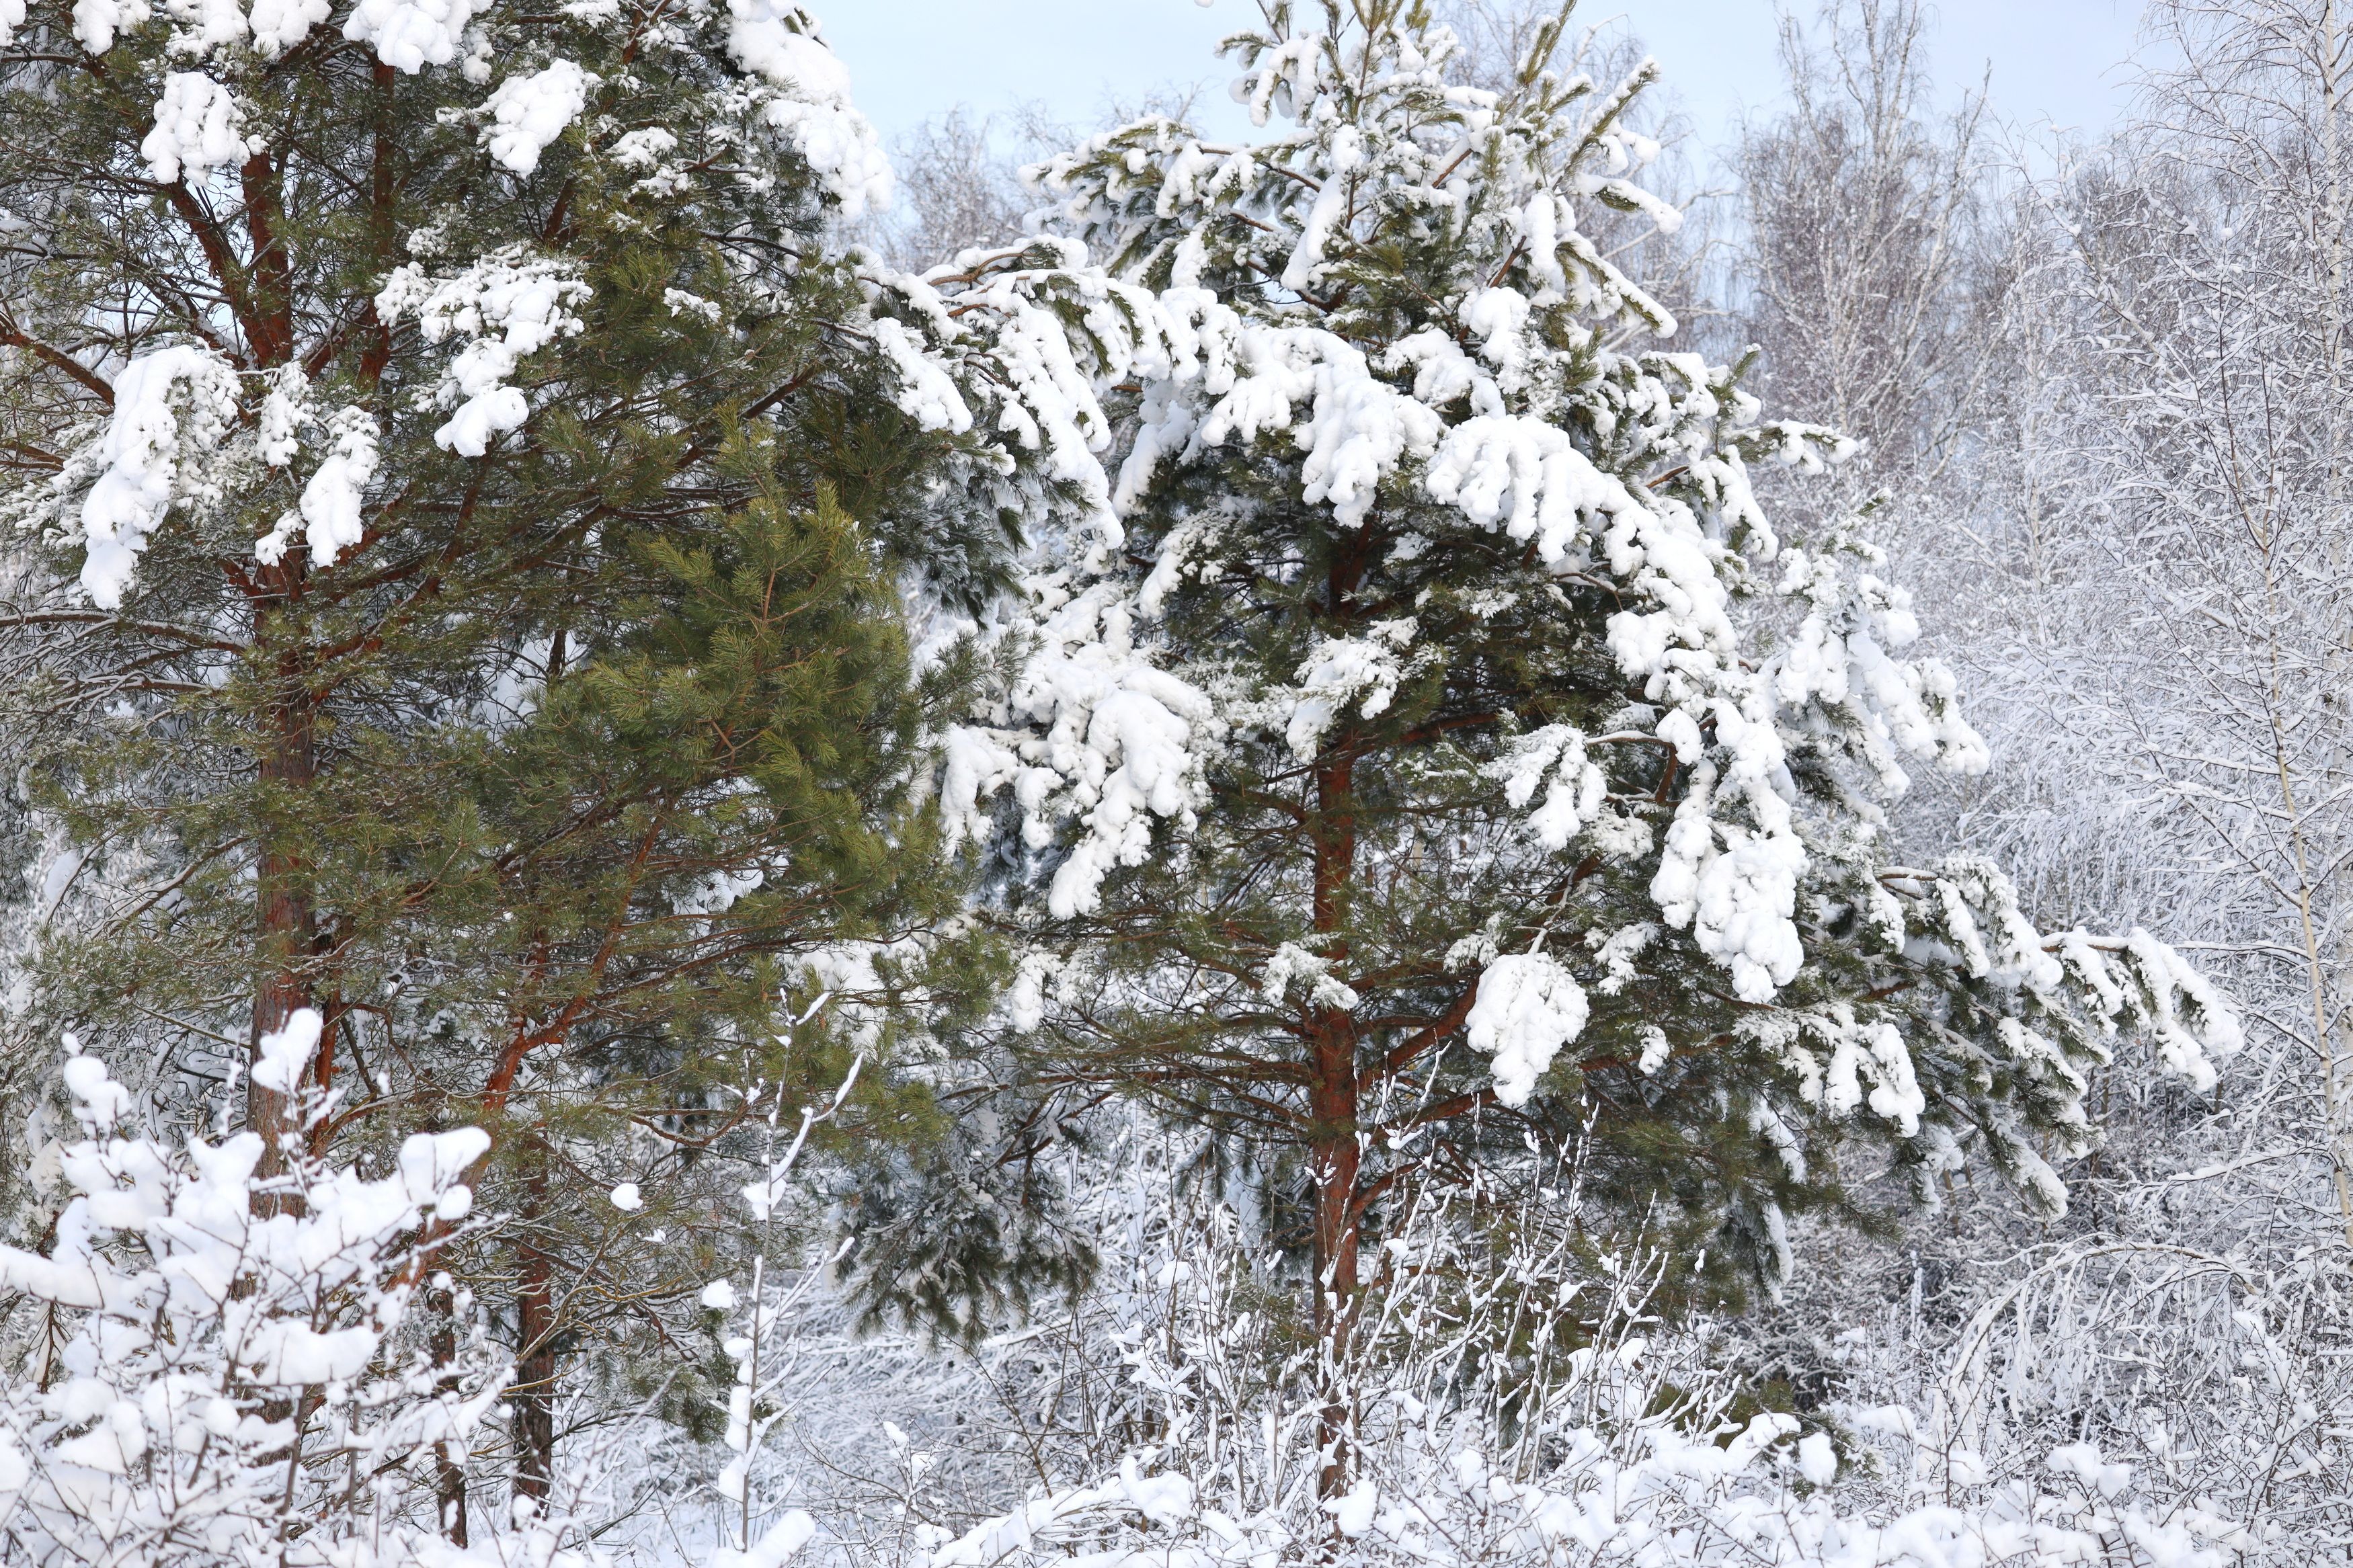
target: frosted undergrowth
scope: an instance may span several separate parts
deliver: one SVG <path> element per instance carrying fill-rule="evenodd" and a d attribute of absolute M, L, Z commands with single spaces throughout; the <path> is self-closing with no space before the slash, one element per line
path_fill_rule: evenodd
<path fill-rule="evenodd" d="M 1486 1232 L 1451 1201 L 1409 1203 L 1383 1250 L 1394 1261 L 1340 1359 L 1296 1350 L 1285 1362 L 1260 1304 L 1273 1260 L 1253 1258 L 1232 1213 L 1184 1197 L 1136 1170 L 1094 1203 L 1100 1231 L 1124 1246 L 1074 1329 L 1112 1374 L 1081 1426 L 1136 1432 L 1081 1478 L 1034 1490 L 1019 1506 L 955 1532 L 936 1531 L 920 1559 L 930 1568 L 1079 1562 L 1101 1565 L 1554 1563 L 1659 1568 L 1737 1563 L 1837 1568 L 2055 1568 L 2097 1561 L 2139 1568 L 2216 1568 L 2260 1543 L 2247 1524 L 2172 1500 L 2140 1469 L 2081 1443 L 2055 1446 L 2002 1484 L 1955 1479 L 1942 1427 L 1899 1406 L 1836 1411 L 1809 1421 L 1780 1413 L 1728 1416 L 1732 1384 L 1708 1366 L 1709 1333 L 1671 1332 L 1648 1313 L 1658 1269 L 1620 1255 L 1583 1266 L 1572 1240 L 1579 1182 L 1573 1167 L 1548 1183 L 1491 1189 L 1483 1201 L 1514 1216 L 1501 1233 Z"/>
<path fill-rule="evenodd" d="M 265 1174 L 260 1134 L 173 1138 L 150 1128 L 137 1097 L 69 1041 L 63 1073 L 77 1131 L 37 1149 L 36 1170 L 57 1189 L 53 1242 L 45 1253 L 0 1247 L 0 1279 L 53 1314 L 38 1368 L 0 1388 L 0 1536 L 28 1563 L 207 1568 L 227 1561 L 328 1568 L 363 1547 L 380 1563 L 488 1564 L 501 1552 L 459 1552 L 440 1539 L 411 1461 L 470 1440 L 502 1392 L 507 1364 L 479 1334 L 436 1360 L 406 1325 L 434 1257 L 472 1209 L 465 1175 L 490 1145 L 478 1128 L 409 1136 L 376 1179 L 299 1153 L 309 1125 L 332 1113 L 334 1100 L 300 1087 L 322 1029 L 318 1014 L 302 1010 L 259 1046 L 254 1081 L 290 1096 L 298 1113 L 283 1174 Z M 341 1484 L 347 1468 L 378 1479 L 355 1492 Z"/>

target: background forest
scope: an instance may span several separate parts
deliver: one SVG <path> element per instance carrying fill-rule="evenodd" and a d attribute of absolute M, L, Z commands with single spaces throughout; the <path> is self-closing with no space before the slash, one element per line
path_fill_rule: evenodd
<path fill-rule="evenodd" d="M 1779 102 L 1718 148 L 1683 133 L 1637 42 L 1542 0 L 1273 0 L 1236 16 L 1221 65 L 1253 130 L 1222 140 L 1157 101 L 1087 128 L 948 112 L 886 149 L 808 12 L 788 0 L 0 0 L 0 1558 L 24 1563 L 311 1568 L 1292 1563 L 2283 1564 L 2353 1559 L 2353 44 L 2336 0 L 2151 0 L 2134 111 L 2103 137 L 2027 131 L 1926 78 L 1932 13 L 1915 0 L 1841 0 L 1784 26 Z"/>

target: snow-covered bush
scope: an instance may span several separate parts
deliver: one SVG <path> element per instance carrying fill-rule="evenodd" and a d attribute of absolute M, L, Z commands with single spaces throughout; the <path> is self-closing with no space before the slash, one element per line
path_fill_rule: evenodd
<path fill-rule="evenodd" d="M 440 1468 L 457 1462 L 506 1385 L 507 1363 L 476 1333 L 456 1335 L 450 1354 L 435 1357 L 412 1310 L 436 1277 L 436 1252 L 471 1210 L 465 1173 L 490 1144 L 479 1128 L 413 1135 L 388 1152 L 376 1177 L 309 1155 L 308 1134 L 334 1110 L 333 1098 L 308 1091 L 282 1175 L 259 1180 L 259 1135 L 175 1139 L 150 1121 L 99 1059 L 71 1047 L 63 1068 L 78 1135 L 39 1148 L 36 1171 L 61 1197 L 45 1251 L 0 1248 L 0 1279 L 38 1314 L 26 1363 L 0 1388 L 0 1535 L 10 1559 L 50 1567 L 164 1568 L 492 1563 L 504 1554 L 488 1547 L 470 1559 L 442 1539 L 436 1489 Z M 256 1075 L 291 1092 L 319 1040 L 319 1015 L 305 1010 L 263 1043 Z"/>

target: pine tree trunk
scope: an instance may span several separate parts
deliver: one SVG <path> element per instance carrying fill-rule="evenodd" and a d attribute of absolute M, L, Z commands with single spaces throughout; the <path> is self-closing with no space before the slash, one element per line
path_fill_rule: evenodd
<path fill-rule="evenodd" d="M 439 1527 L 451 1544 L 462 1548 L 469 1544 L 466 1479 L 462 1449 L 453 1438 L 438 1445 L 435 1456 L 435 1485 Z M 437 1389 L 446 1394 L 455 1391 L 459 1384 L 454 1372 L 458 1349 L 458 1327 L 453 1289 L 438 1284 L 427 1289 L 426 1306 L 434 1321 L 428 1347 L 435 1367 L 443 1369 Z"/>
<path fill-rule="evenodd" d="M 1358 1101 L 1356 1019 L 1345 1009 L 1313 1004 L 1308 1010 L 1311 1051 L 1310 1152 L 1314 1187 L 1313 1263 L 1316 1283 L 1314 1316 L 1321 1384 L 1318 1442 L 1323 1454 L 1318 1493 L 1332 1497 L 1346 1490 L 1353 1411 L 1344 1368 L 1357 1292 L 1358 1193 L 1361 1155 L 1356 1126 Z M 1356 846 L 1352 763 L 1330 762 L 1318 769 L 1314 923 L 1324 954 L 1338 962 L 1347 956 L 1342 932 Z"/>
<path fill-rule="evenodd" d="M 1358 1095 L 1356 1019 L 1345 1009 L 1312 1003 L 1307 1011 L 1310 1053 L 1310 1154 L 1314 1187 L 1313 1259 L 1315 1279 L 1314 1321 L 1319 1362 L 1319 1494 L 1329 1498 L 1345 1491 L 1352 1466 L 1353 1404 L 1345 1366 L 1358 1290 L 1361 1151 L 1357 1131 Z M 1350 953 L 1345 937 L 1356 850 L 1355 761 L 1345 728 L 1329 738 L 1314 773 L 1313 926 L 1317 952 L 1343 966 Z M 1335 624 L 1353 620 L 1352 595 L 1364 580 L 1370 526 L 1337 544 L 1326 574 L 1324 614 Z"/>
<path fill-rule="evenodd" d="M 259 1041 L 312 1002 L 308 963 L 314 952 L 315 916 L 307 868 L 265 829 L 257 879 L 257 950 L 260 963 L 256 985 L 251 1046 L 258 1062 Z M 266 743 L 258 772 L 263 790 L 305 791 L 316 777 L 316 707 L 295 637 L 271 650 L 273 622 L 301 596 L 308 575 L 308 548 L 298 544 L 256 576 L 255 635 L 275 666 L 276 686 L 266 719 Z M 293 282 L 282 223 L 280 172 L 269 153 L 257 150 L 239 169 L 248 255 L 243 279 L 223 277 L 224 287 L 244 284 L 241 322 L 254 365 L 266 371 L 290 364 L 294 355 Z M 255 1086 L 248 1077 L 248 1127 L 260 1135 L 263 1146 L 257 1174 L 268 1179 L 283 1172 L 288 1107 L 287 1097 Z"/>
<path fill-rule="evenodd" d="M 258 971 L 253 1012 L 251 1047 L 257 1063 L 261 1038 L 283 1029 L 294 1013 L 313 1004 L 309 965 L 315 943 L 316 921 L 307 866 L 265 826 L 256 883 Z M 265 789 L 303 790 L 316 779 L 315 710 L 299 660 L 290 650 L 278 653 L 278 689 L 267 715 L 267 743 L 258 773 Z M 261 1137 L 263 1147 L 258 1173 L 268 1178 L 284 1171 L 283 1138 L 289 1133 L 287 1098 L 248 1079 L 247 1126 Z M 308 552 L 298 547 L 263 576 L 276 604 L 285 604 L 300 593 Z M 265 634 L 271 610 L 262 609 Z"/>
<path fill-rule="evenodd" d="M 519 1256 L 517 1377 L 509 1400 L 512 1408 L 516 1471 L 512 1489 L 517 1499 L 531 1499 L 543 1512 L 552 1489 L 554 1463 L 555 1326 L 553 1284 L 554 1261 L 541 1241 L 548 1216 L 550 1186 L 546 1148 L 534 1138 L 526 1155 Z"/>

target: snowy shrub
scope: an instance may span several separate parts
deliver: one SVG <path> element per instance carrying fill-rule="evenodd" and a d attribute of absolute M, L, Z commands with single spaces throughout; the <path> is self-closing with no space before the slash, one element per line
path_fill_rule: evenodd
<path fill-rule="evenodd" d="M 46 1253 L 0 1248 L 0 1279 L 40 1307 L 42 1325 L 26 1364 L 0 1389 L 0 1535 L 11 1558 L 49 1567 L 431 1563 L 443 1568 L 471 1561 L 442 1541 L 436 1516 L 435 1468 L 458 1461 L 506 1384 L 505 1360 L 474 1333 L 440 1361 L 427 1352 L 411 1309 L 434 1276 L 436 1251 L 468 1217 L 472 1197 L 462 1177 L 490 1144 L 473 1127 L 407 1137 L 372 1178 L 309 1155 L 301 1145 L 335 1108 L 332 1097 L 308 1092 L 282 1176 L 259 1180 L 259 1135 L 174 1139 L 142 1117 L 134 1095 L 69 1043 L 64 1071 L 79 1136 L 41 1148 L 36 1159 L 64 1198 Z M 319 1016 L 305 1010 L 264 1043 L 256 1073 L 291 1089 L 319 1039 Z"/>

